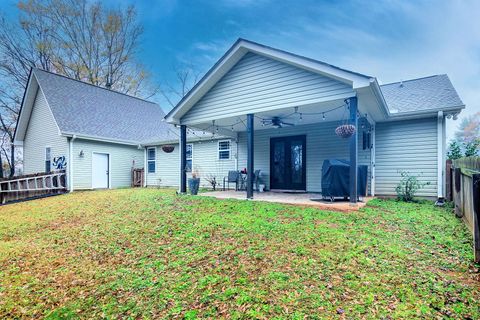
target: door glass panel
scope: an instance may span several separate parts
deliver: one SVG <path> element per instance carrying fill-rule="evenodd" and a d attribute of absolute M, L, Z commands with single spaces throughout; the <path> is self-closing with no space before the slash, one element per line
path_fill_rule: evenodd
<path fill-rule="evenodd" d="M 303 142 L 299 140 L 292 140 L 291 145 L 291 178 L 293 184 L 302 184 L 303 180 Z"/>
<path fill-rule="evenodd" d="M 285 179 L 285 144 L 282 140 L 274 143 L 273 158 L 273 182 L 277 188 L 283 186 Z"/>

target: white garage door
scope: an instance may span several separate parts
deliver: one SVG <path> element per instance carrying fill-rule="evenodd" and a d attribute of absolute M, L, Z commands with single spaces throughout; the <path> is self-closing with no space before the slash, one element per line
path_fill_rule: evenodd
<path fill-rule="evenodd" d="M 105 188 L 109 188 L 109 155 L 102 153 L 92 153 L 92 188 L 96 189 Z"/>

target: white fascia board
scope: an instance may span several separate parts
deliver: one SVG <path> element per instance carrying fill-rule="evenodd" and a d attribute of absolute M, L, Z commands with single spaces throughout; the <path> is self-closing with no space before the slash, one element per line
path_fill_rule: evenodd
<path fill-rule="evenodd" d="M 347 84 L 351 85 L 354 89 L 369 86 L 371 77 L 364 76 L 324 63 L 283 51 L 267 47 L 254 43 L 243 40 L 241 40 L 239 44 L 250 51 L 273 59 L 279 61 L 326 76 Z"/>
<path fill-rule="evenodd" d="M 38 88 L 38 83 L 36 79 L 33 75 L 33 71 L 31 71 L 27 85 L 21 105 L 20 109 L 19 118 L 18 118 L 14 134 L 14 145 L 21 145 L 18 143 L 23 143 L 28 124 L 33 107 L 35 97 L 33 97 L 33 100 L 28 107 L 28 111 L 26 104 L 32 94 L 35 96 Z M 21 129 L 21 134 L 19 134 L 23 137 L 19 140 L 18 136 Z M 32 90 L 35 92 L 33 94 Z M 35 88 L 32 87 L 35 85 Z"/>
<path fill-rule="evenodd" d="M 59 135 L 63 135 L 62 134 L 61 130 L 58 124 L 54 114 L 51 108 L 47 98 L 40 84 L 40 80 L 39 82 L 37 78 L 36 79 L 35 70 L 32 71 L 33 76 L 35 76 L 37 84 L 38 84 L 39 90 L 44 98 L 45 101 L 54 121 L 57 128 L 58 132 Z"/>
<path fill-rule="evenodd" d="M 372 78 L 370 82 L 371 83 L 370 87 L 374 96 L 376 97 L 384 112 L 384 114 L 385 118 L 389 116 L 390 116 L 390 112 L 380 87 L 376 78 Z"/>
<path fill-rule="evenodd" d="M 138 142 L 113 139 L 106 138 L 95 136 L 85 135 L 69 132 L 62 132 L 61 135 L 67 137 L 74 137 L 77 139 L 89 140 L 102 142 L 120 144 L 132 146 L 137 146 L 142 145 Z"/>
<path fill-rule="evenodd" d="M 174 124 L 180 124 L 180 119 L 201 97 L 223 77 L 223 75 L 227 73 L 248 51 L 245 49 L 240 48 L 240 44 L 237 43 L 217 62 L 191 90 L 165 117 L 166 122 Z"/>
<path fill-rule="evenodd" d="M 466 106 L 455 106 L 455 107 L 436 109 L 424 110 L 413 112 L 390 113 L 389 117 L 382 122 L 416 119 L 422 118 L 437 117 L 438 112 L 442 112 L 446 115 L 451 114 L 457 114 L 461 112 Z"/>
<path fill-rule="evenodd" d="M 199 137 L 195 137 L 191 138 L 187 137 L 187 143 L 206 142 L 215 141 L 219 140 L 232 139 L 236 141 L 238 139 L 238 135 L 235 131 L 233 134 L 231 131 L 229 136 L 227 136 L 222 134 L 218 136 Z M 177 139 L 173 140 L 155 141 L 142 144 L 143 147 L 160 146 L 165 145 L 178 144 L 180 140 Z"/>
<path fill-rule="evenodd" d="M 357 96 L 356 91 L 351 91 L 351 92 L 333 95 L 316 99 L 308 100 L 303 100 L 304 104 L 300 104 L 297 102 L 291 102 L 280 105 L 282 106 L 274 105 L 268 107 L 262 108 L 261 112 L 265 112 L 279 110 L 283 110 L 296 107 L 304 107 L 326 102 L 339 100 L 351 98 Z M 205 116 L 201 118 L 198 118 L 193 121 L 184 121 L 181 123 L 190 126 L 195 126 L 204 123 L 208 123 L 214 120 L 218 120 L 238 117 L 243 116 L 250 113 L 254 114 L 258 111 L 256 107 L 248 110 L 237 111 L 229 113 L 228 116 Z"/>
<path fill-rule="evenodd" d="M 304 57 L 241 39 L 236 42 L 216 64 L 211 68 L 199 82 L 179 103 L 175 108 L 166 115 L 165 119 L 168 123 L 177 124 L 181 123 L 181 117 L 215 85 L 248 51 L 271 58 L 312 72 L 321 74 L 352 86 L 353 89 L 356 89 L 369 86 L 373 78 L 345 70 Z"/>

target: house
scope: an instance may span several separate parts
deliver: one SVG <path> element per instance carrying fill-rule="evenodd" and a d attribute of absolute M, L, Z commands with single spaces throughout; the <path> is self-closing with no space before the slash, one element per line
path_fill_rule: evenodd
<path fill-rule="evenodd" d="M 14 144 L 23 147 L 23 170 L 25 174 L 49 171 L 62 168 L 66 170 L 68 179 L 68 187 L 70 191 L 87 189 L 127 187 L 131 185 L 131 168 L 146 168 L 146 181 L 148 185 L 169 186 L 179 186 L 178 148 L 169 154 L 161 150 L 162 144 L 178 143 L 178 129 L 163 121 L 164 113 L 157 104 L 38 69 L 32 69 L 23 101 L 15 133 Z M 197 153 L 209 153 L 222 136 L 199 133 L 198 138 L 192 130 L 190 140 L 196 145 L 192 149 Z M 211 172 L 217 175 L 227 174 L 224 172 Z M 154 145 L 148 142 L 156 141 Z"/>
<path fill-rule="evenodd" d="M 336 67 L 329 64 L 245 40 L 239 39 L 184 98 L 166 116 L 157 104 L 33 68 L 29 80 L 15 134 L 15 144 L 23 146 L 25 173 L 39 172 L 65 166 L 70 190 L 125 187 L 131 185 L 131 168 L 145 168 L 145 186 L 175 186 L 185 193 L 187 177 L 192 170 L 199 171 L 204 186 L 208 186 L 205 177 L 216 177 L 219 182 L 232 170 L 247 168 L 247 197 L 253 197 L 253 171 L 261 170 L 266 189 L 295 192 L 321 192 L 322 162 L 327 159 L 348 159 L 351 163 L 350 179 L 357 179 L 357 165 L 368 166 L 368 194 L 388 196 L 395 194 L 395 188 L 400 180 L 400 171 L 408 171 L 428 183 L 418 194 L 423 197 L 440 198 L 444 196 L 445 156 L 445 118 L 456 117 L 465 107 L 447 76 L 439 75 L 382 85 L 373 77 Z M 334 131 L 341 124 L 353 125 L 356 132 L 349 138 L 340 138 Z M 350 188 L 351 201 L 356 202 L 357 188 Z"/>
<path fill-rule="evenodd" d="M 321 170 L 324 159 L 338 158 L 351 160 L 350 181 L 357 181 L 357 166 L 363 164 L 368 166 L 368 190 L 371 195 L 394 195 L 396 186 L 400 179 L 400 171 L 407 171 L 418 176 L 428 184 L 419 192 L 420 196 L 436 198 L 444 197 L 445 157 L 445 118 L 456 117 L 465 106 L 446 75 L 438 75 L 380 86 L 376 78 L 340 68 L 329 64 L 245 40 L 239 39 L 166 117 L 167 122 L 178 125 L 181 133 L 180 168 L 184 167 L 186 159 L 187 128 L 212 132 L 219 131 L 237 142 L 237 167 L 246 167 L 248 173 L 247 198 L 253 197 L 253 171 L 260 169 L 265 173 L 267 189 L 314 192 L 321 191 Z M 338 137 L 334 132 L 338 125 L 347 123 L 356 127 L 355 133 L 348 139 Z M 350 201 L 357 202 L 357 183 L 353 182 L 350 189 Z M 180 192 L 186 192 L 186 173 L 181 171 Z"/>

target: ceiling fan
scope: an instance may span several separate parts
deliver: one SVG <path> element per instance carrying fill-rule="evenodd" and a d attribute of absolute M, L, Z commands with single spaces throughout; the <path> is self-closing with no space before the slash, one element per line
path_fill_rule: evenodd
<path fill-rule="evenodd" d="M 285 126 L 294 126 L 294 124 L 293 123 L 289 123 L 282 121 L 283 120 L 279 117 L 273 117 L 270 119 L 262 119 L 262 126 L 270 125 L 274 127 L 275 128 L 281 128 Z"/>

